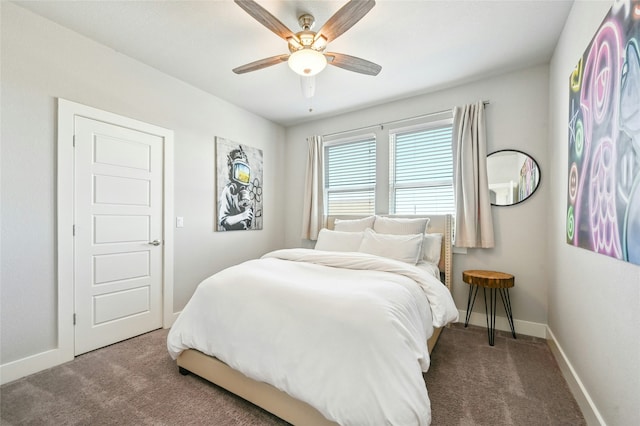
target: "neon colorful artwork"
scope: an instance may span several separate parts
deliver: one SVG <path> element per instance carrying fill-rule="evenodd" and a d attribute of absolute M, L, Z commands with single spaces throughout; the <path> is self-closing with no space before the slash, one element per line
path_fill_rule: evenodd
<path fill-rule="evenodd" d="M 640 15 L 640 0 L 623 0 L 615 2 L 570 76 L 569 83 L 568 166 L 566 239 L 569 244 L 636 264 L 640 264 Z"/>

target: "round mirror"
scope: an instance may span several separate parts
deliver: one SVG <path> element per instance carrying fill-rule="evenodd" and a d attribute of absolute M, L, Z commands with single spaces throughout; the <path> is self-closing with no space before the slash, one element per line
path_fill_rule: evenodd
<path fill-rule="evenodd" d="M 487 167 L 488 181 L 492 205 L 501 206 L 505 206 L 517 204 L 525 200 L 535 192 L 540 182 L 540 171 L 537 162 L 530 156 L 520 151 L 514 150 L 502 150 L 491 153 L 487 157 Z"/>

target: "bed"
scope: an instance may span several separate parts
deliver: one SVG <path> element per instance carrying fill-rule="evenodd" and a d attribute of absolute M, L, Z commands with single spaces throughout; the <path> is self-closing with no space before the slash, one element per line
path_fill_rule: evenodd
<path fill-rule="evenodd" d="M 451 244 L 452 220 L 450 215 L 432 216 L 426 222 L 421 247 L 427 247 L 426 240 L 435 237 L 441 243 L 431 247 L 431 254 L 421 248 L 415 266 L 402 257 L 414 255 L 405 242 L 416 241 L 416 234 L 404 232 L 374 232 L 372 227 L 361 232 L 349 229 L 357 222 L 368 219 L 329 218 L 327 229 L 322 231 L 315 249 L 294 249 L 278 250 L 217 273 L 202 282 L 170 331 L 167 345 L 182 374 L 192 373 L 220 386 L 295 425 L 364 424 L 408 424 L 426 425 L 430 423 L 430 405 L 422 374 L 429 366 L 429 356 L 443 327 L 459 319 L 450 292 L 452 265 Z M 374 217 L 380 223 L 395 226 L 401 221 L 414 222 L 418 217 Z M 361 241 L 353 242 L 359 232 Z M 436 262 L 422 262 L 428 257 Z"/>

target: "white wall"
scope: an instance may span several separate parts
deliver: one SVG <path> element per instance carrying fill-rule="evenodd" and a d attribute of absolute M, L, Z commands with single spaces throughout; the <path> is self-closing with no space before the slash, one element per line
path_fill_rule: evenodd
<path fill-rule="evenodd" d="M 1 184 L 1 268 L 0 357 L 2 365 L 56 348 L 56 217 L 56 98 L 63 98 L 174 130 L 175 136 L 175 215 L 184 217 L 185 227 L 175 230 L 174 311 L 181 311 L 201 279 L 227 266 L 249 258 L 254 258 L 283 245 L 283 219 L 278 213 L 284 200 L 282 193 L 284 150 L 284 132 L 283 128 L 37 16 L 13 4 L 2 1 L 1 6 L 2 23 L 1 68 L 2 111 Z M 220 136 L 262 149 L 264 156 L 264 229 L 260 231 L 214 233 L 215 192 L 214 185 L 214 136 Z"/>
<path fill-rule="evenodd" d="M 566 185 L 568 173 L 568 135 L 569 77 L 613 3 L 609 1 L 590 2 L 578 0 L 574 5 L 550 65 L 550 96 L 549 181 L 555 183 L 549 194 L 549 214 L 548 249 L 550 253 L 549 288 L 549 327 L 580 379 L 602 420 L 608 425 L 625 425 L 640 424 L 640 266 L 631 264 L 568 245 L 565 241 L 566 205 Z"/>
<path fill-rule="evenodd" d="M 303 186 L 307 155 L 306 137 L 315 134 L 327 134 L 449 109 L 455 106 L 480 100 L 489 100 L 490 104 L 486 107 L 488 146 L 488 152 L 508 148 L 521 150 L 535 158 L 541 169 L 541 183 L 537 192 L 526 202 L 510 207 L 492 207 L 497 245 L 494 249 L 469 249 L 467 255 L 454 255 L 454 273 L 453 292 L 458 309 L 466 310 L 468 286 L 462 282 L 462 271 L 466 269 L 491 269 L 504 271 L 515 274 L 516 284 L 511 293 L 514 317 L 522 328 L 532 323 L 539 325 L 547 323 L 547 282 L 548 266 L 546 248 L 548 192 L 551 182 L 546 175 L 548 166 L 547 149 L 548 67 L 543 65 L 445 90 L 342 115 L 338 117 L 306 123 L 287 129 L 286 160 L 288 164 L 286 210 L 286 246 L 308 245 L 300 239 Z M 377 162 L 385 168 L 388 163 L 388 149 L 385 141 L 378 140 L 378 155 L 383 157 Z M 484 307 L 481 297 L 473 310 L 480 312 L 484 322 Z M 388 181 L 387 175 L 379 173 L 379 182 L 383 185 Z M 377 207 L 379 213 L 388 212 L 386 202 Z M 378 197 L 384 197 L 384 187 L 379 186 Z M 497 313 L 504 315 L 501 304 Z"/>

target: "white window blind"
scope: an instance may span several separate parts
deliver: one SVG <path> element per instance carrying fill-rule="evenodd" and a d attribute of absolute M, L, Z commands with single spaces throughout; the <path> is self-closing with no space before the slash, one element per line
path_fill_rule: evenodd
<path fill-rule="evenodd" d="M 405 131 L 399 130 L 390 134 L 390 165 L 391 169 L 390 178 L 390 211 L 396 214 L 455 214 L 453 187 L 452 128 L 452 122 L 447 124 L 433 125 L 431 127 Z"/>
<path fill-rule="evenodd" d="M 375 208 L 376 160 L 375 136 L 368 136 L 351 142 L 327 144 L 325 148 L 325 205 L 327 215 L 361 215 L 374 214 Z"/>

